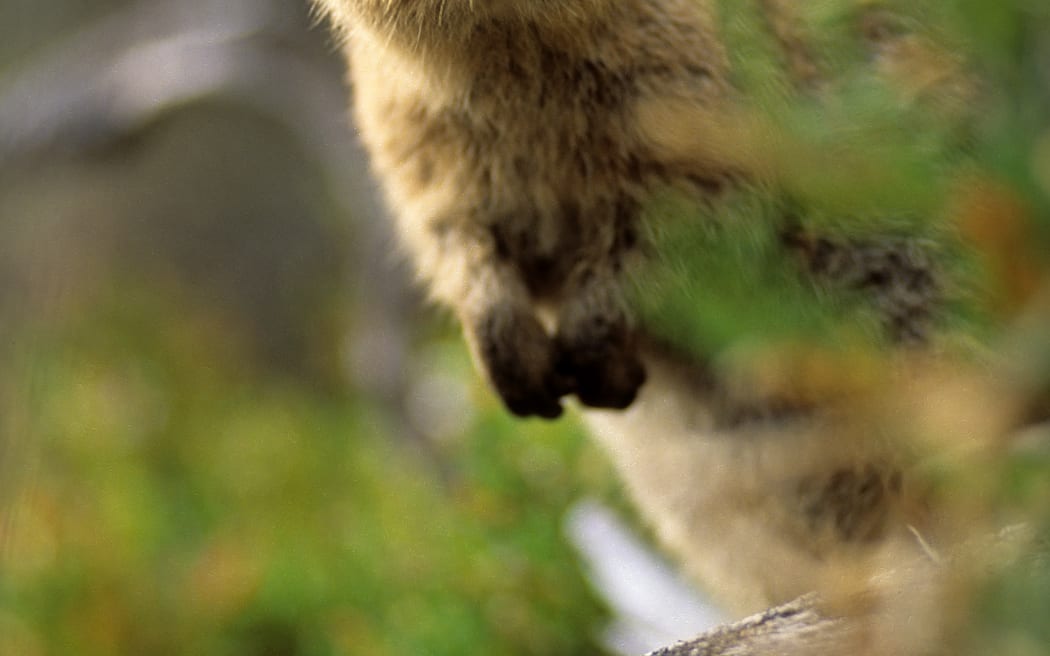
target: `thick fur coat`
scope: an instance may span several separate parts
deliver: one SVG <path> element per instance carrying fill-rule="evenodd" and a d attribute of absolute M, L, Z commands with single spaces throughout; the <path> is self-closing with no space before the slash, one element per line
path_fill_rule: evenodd
<path fill-rule="evenodd" d="M 725 382 L 696 362 L 693 367 L 638 334 L 621 291 L 622 271 L 644 250 L 639 227 L 642 206 L 654 191 L 668 186 L 706 200 L 742 178 L 770 178 L 761 154 L 750 143 L 712 3 L 699 0 L 314 0 L 340 32 L 349 66 L 356 121 L 410 257 L 434 299 L 454 310 L 482 371 L 513 413 L 555 418 L 567 394 L 596 409 L 587 419 L 610 453 L 647 518 L 692 573 L 718 591 L 729 607 L 751 611 L 788 600 L 893 553 L 923 558 L 900 511 L 903 485 L 891 449 L 876 441 L 859 447 L 836 437 L 842 427 L 816 413 L 776 422 L 726 400 Z M 844 245 L 841 259 L 825 240 L 790 239 L 785 242 L 817 276 L 874 281 L 907 302 L 886 301 L 888 321 L 898 338 L 914 337 L 933 291 L 925 263 Z M 758 1 L 795 84 L 808 90 L 822 85 L 820 67 L 807 51 L 789 0 Z M 876 64 L 892 68 L 904 41 L 871 30 L 869 44 Z M 855 271 L 856 266 L 880 269 L 878 277 Z"/>

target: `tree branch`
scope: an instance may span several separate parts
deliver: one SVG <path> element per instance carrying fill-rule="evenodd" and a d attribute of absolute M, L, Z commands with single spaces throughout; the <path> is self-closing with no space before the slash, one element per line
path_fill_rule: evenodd
<path fill-rule="evenodd" d="M 817 654 L 824 656 L 848 652 L 847 646 L 854 643 L 848 638 L 854 633 L 848 619 L 824 617 L 816 608 L 816 598 L 811 594 L 736 622 L 718 627 L 693 639 L 652 652 L 646 656 L 733 656 L 738 655 L 759 656 L 811 656 Z"/>

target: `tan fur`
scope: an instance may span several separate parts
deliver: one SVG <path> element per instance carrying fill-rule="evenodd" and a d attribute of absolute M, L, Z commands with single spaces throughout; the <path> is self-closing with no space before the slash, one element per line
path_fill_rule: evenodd
<path fill-rule="evenodd" d="M 700 0 L 315 0 L 345 37 L 358 125 L 406 247 L 434 299 L 455 309 L 477 361 L 510 409 L 519 415 L 557 416 L 563 395 L 575 394 L 585 406 L 630 410 L 588 412 L 588 421 L 615 461 L 643 513 L 690 571 L 736 610 L 758 610 L 839 581 L 898 550 L 922 557 L 902 510 L 902 486 L 893 450 L 877 440 L 862 443 L 836 438 L 844 430 L 831 415 L 778 406 L 778 398 L 735 399 L 730 383 L 635 334 L 617 279 L 637 251 L 639 209 L 653 189 L 669 185 L 704 198 L 739 176 L 774 180 L 783 156 L 763 150 L 770 141 L 761 120 L 740 107 L 710 4 Z M 875 293 L 898 340 L 921 339 L 933 290 L 921 255 L 896 255 L 890 271 L 885 248 L 797 234 L 784 242 L 815 275 L 858 288 L 878 279 Z M 791 0 L 760 0 L 789 71 L 801 90 L 810 91 L 822 81 L 819 63 L 806 51 Z"/>
<path fill-rule="evenodd" d="M 357 124 L 397 221 L 402 240 L 434 299 L 455 309 L 475 358 L 510 409 L 520 415 L 558 416 L 561 397 L 574 393 L 586 406 L 622 408 L 630 404 L 645 376 L 634 350 L 634 332 L 618 286 L 618 276 L 637 248 L 637 219 L 641 205 L 655 187 L 668 186 L 705 195 L 737 177 L 772 178 L 784 155 L 770 152 L 762 124 L 741 108 L 729 81 L 729 68 L 710 0 L 315 0 L 344 36 L 354 92 Z M 755 0 L 783 54 L 785 68 L 801 88 L 813 88 L 821 78 L 820 66 L 808 51 L 795 3 L 788 0 Z"/>
<path fill-rule="evenodd" d="M 592 410 L 584 414 L 591 432 L 608 452 L 635 503 L 663 543 L 724 607 L 743 613 L 756 612 L 819 589 L 825 591 L 868 571 L 889 546 L 917 545 L 906 527 L 922 519 L 908 507 L 915 496 L 902 478 L 895 446 L 874 435 L 865 435 L 844 416 L 797 407 L 773 410 L 774 401 L 750 395 L 740 398 L 725 375 L 694 363 L 685 364 L 679 355 L 646 341 L 640 346 L 650 378 L 631 408 L 623 412 Z"/>
<path fill-rule="evenodd" d="M 434 298 L 456 309 L 474 354 L 513 412 L 557 416 L 560 396 L 575 392 L 586 405 L 625 407 L 644 378 L 632 347 L 633 336 L 616 279 L 637 242 L 635 221 L 641 204 L 653 187 L 670 183 L 701 189 L 717 186 L 728 168 L 719 162 L 673 161 L 663 157 L 639 125 L 639 106 L 676 100 L 715 111 L 730 97 L 724 52 L 714 35 L 711 17 L 694 0 L 618 0 L 505 2 L 350 0 L 322 0 L 321 5 L 346 35 L 358 125 L 399 225 L 401 237 Z M 541 324 L 539 309 L 554 316 L 548 327 Z"/>

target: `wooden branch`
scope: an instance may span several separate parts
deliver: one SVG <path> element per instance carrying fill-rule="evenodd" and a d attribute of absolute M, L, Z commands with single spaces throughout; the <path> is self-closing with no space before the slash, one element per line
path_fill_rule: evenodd
<path fill-rule="evenodd" d="M 816 596 L 808 595 L 735 623 L 723 625 L 690 640 L 652 652 L 646 656 L 815 656 L 828 656 L 856 652 L 848 646 L 857 644 L 850 638 L 854 632 L 847 619 L 825 617 L 816 609 Z"/>

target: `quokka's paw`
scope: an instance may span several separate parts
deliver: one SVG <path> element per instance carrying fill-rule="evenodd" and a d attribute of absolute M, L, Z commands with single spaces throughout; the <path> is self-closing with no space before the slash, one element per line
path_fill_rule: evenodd
<path fill-rule="evenodd" d="M 500 306 L 487 313 L 473 328 L 475 349 L 490 382 L 511 412 L 522 417 L 536 416 L 551 419 L 561 416 L 562 411 L 560 398 L 572 391 L 569 381 L 561 377 L 555 367 L 555 343 L 531 312 L 524 308 Z"/>
<path fill-rule="evenodd" d="M 556 370 L 561 377 L 571 382 L 573 391 L 584 405 L 599 408 L 624 409 L 632 404 L 647 376 L 637 354 L 634 336 L 626 321 L 616 321 L 603 317 L 591 317 L 585 324 L 576 326 L 572 334 L 559 334 L 557 341 L 557 353 Z"/>

